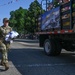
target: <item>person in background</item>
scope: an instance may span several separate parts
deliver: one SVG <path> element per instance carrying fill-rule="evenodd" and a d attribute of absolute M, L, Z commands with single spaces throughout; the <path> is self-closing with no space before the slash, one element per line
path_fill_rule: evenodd
<path fill-rule="evenodd" d="M 3 24 L 0 28 L 0 51 L 2 55 L 1 64 L 1 65 L 5 67 L 5 70 L 8 70 L 9 69 L 8 58 L 8 52 L 10 45 L 10 41 L 6 42 L 8 41 L 5 41 L 5 37 L 8 33 L 12 31 L 12 29 L 9 25 L 9 21 L 8 18 L 4 18 L 3 20 Z"/>

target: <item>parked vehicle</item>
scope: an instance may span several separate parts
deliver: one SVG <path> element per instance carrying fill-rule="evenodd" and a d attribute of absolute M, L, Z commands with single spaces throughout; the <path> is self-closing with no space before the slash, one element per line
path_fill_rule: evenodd
<path fill-rule="evenodd" d="M 39 32 L 36 33 L 39 34 L 39 45 L 40 47 L 44 47 L 44 52 L 48 55 L 54 55 L 52 56 L 59 55 L 61 52 L 62 48 L 68 51 L 75 51 L 75 0 L 70 0 L 66 3 L 64 3 L 57 7 L 53 8 L 50 10 L 45 12 L 45 13 L 41 15 L 41 18 L 39 18 L 39 24 L 40 24 L 39 28 Z"/>

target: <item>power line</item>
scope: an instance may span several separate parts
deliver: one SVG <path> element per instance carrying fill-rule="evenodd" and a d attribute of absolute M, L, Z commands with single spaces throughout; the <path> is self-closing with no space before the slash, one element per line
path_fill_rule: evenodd
<path fill-rule="evenodd" d="M 18 1 L 19 0 L 12 0 L 8 2 L 1 5 L 0 6 L 0 7 L 11 4 Z"/>

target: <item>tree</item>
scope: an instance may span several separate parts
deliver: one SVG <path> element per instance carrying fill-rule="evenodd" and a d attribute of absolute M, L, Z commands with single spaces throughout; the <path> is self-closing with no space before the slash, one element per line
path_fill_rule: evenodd
<path fill-rule="evenodd" d="M 14 29 L 20 33 L 24 33 L 24 29 L 25 25 L 24 27 L 25 21 L 25 14 L 27 13 L 27 9 L 23 9 L 21 6 L 20 8 L 14 11 L 11 11 L 10 14 L 11 15 L 10 20 L 10 24 L 13 28 Z"/>
<path fill-rule="evenodd" d="M 31 20 L 30 19 L 31 25 L 29 27 L 31 28 L 29 28 L 31 33 L 34 33 L 36 31 L 37 23 L 38 18 L 41 13 L 41 6 L 37 0 L 36 0 L 30 4 L 29 11 L 29 16 Z"/>
<path fill-rule="evenodd" d="M 10 26 L 14 28 L 12 29 L 14 29 L 20 33 L 34 33 L 36 31 L 37 27 L 37 21 L 40 14 L 41 16 L 41 8 L 42 10 L 41 6 L 37 0 L 35 0 L 35 1 L 31 3 L 28 9 L 24 9 L 21 7 L 18 9 L 14 11 L 11 11 L 10 14 Z"/>

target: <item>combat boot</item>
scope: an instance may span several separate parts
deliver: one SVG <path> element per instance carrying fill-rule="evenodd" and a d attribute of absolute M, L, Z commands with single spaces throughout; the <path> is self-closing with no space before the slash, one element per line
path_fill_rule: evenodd
<path fill-rule="evenodd" d="M 2 60 L 1 61 L 0 65 L 4 66 L 4 64 Z"/>
<path fill-rule="evenodd" d="M 9 67 L 8 63 L 4 63 L 5 69 L 5 71 L 9 69 Z"/>

